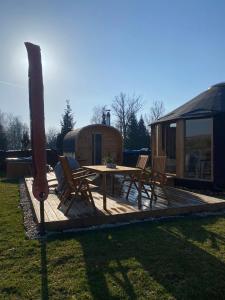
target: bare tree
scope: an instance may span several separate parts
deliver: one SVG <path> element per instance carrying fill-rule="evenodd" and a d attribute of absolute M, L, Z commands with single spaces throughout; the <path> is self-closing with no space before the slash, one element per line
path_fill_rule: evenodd
<path fill-rule="evenodd" d="M 46 135 L 47 147 L 52 148 L 50 149 L 54 149 L 58 148 L 56 146 L 57 137 L 59 133 L 59 130 L 55 129 L 57 128 L 51 127 L 49 128 L 48 129 Z"/>
<path fill-rule="evenodd" d="M 161 117 L 162 117 L 165 112 L 165 109 L 163 101 L 162 101 L 157 100 L 152 102 L 152 106 L 150 108 L 150 113 L 145 115 L 145 120 L 148 126 L 149 125 L 156 121 Z"/>
<path fill-rule="evenodd" d="M 28 131 L 28 126 L 24 123 L 22 123 L 19 117 L 11 115 L 8 115 L 7 119 L 7 126 L 6 130 L 7 138 L 7 148 L 11 150 L 16 150 L 21 149 L 22 145 L 21 141 L 23 137 L 23 133 L 24 131 Z"/>
<path fill-rule="evenodd" d="M 122 134 L 124 141 L 126 141 L 127 137 L 127 128 L 132 116 L 132 115 L 136 115 L 141 108 L 142 108 L 143 104 L 141 97 L 142 96 L 137 96 L 133 95 L 133 96 L 126 95 L 126 94 L 121 92 L 119 95 L 114 98 L 112 105 L 112 111 L 116 118 L 116 126 Z"/>
<path fill-rule="evenodd" d="M 6 113 L 5 113 L 0 110 L 0 120 L 1 124 L 5 124 L 4 125 L 6 124 L 6 120 L 7 118 Z"/>
<path fill-rule="evenodd" d="M 93 109 L 93 114 L 90 121 L 92 125 L 93 124 L 101 124 L 102 122 L 102 117 L 103 113 L 106 113 L 106 105 L 102 106 L 100 105 L 96 105 L 98 106 L 94 106 Z"/>
<path fill-rule="evenodd" d="M 26 123 L 23 123 L 19 117 L 12 114 L 5 113 L 1 111 L 0 112 L 0 136 L 1 134 L 0 148 L 4 148 L 6 150 L 17 150 L 27 148 L 29 144 L 29 128 Z M 26 143 L 26 147 L 25 146 Z"/>

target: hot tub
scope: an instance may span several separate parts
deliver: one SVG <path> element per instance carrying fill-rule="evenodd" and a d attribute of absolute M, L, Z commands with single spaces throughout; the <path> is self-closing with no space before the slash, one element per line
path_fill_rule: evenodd
<path fill-rule="evenodd" d="M 30 176 L 32 175 L 32 157 L 22 157 L 20 158 L 6 158 L 7 172 L 6 176 L 7 176 L 8 179 L 21 178 L 21 177 Z"/>

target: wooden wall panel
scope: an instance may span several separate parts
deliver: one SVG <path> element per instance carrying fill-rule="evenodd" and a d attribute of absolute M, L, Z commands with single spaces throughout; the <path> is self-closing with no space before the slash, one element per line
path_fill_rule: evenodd
<path fill-rule="evenodd" d="M 152 157 L 156 156 L 156 127 L 157 126 L 153 125 L 151 127 L 151 143 L 150 147 L 151 149 Z"/>
<path fill-rule="evenodd" d="M 76 153 L 81 165 L 92 165 L 92 134 L 102 134 L 102 159 L 110 154 L 115 160 L 117 164 L 122 164 L 122 150 L 123 152 L 122 138 L 119 133 L 114 129 L 110 127 L 95 125 L 91 126 L 88 126 L 82 130 L 79 134 L 77 141 Z"/>

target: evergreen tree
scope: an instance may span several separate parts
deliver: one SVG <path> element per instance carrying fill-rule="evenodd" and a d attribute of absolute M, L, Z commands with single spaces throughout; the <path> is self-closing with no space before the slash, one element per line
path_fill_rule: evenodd
<path fill-rule="evenodd" d="M 63 140 L 65 136 L 68 132 L 72 130 L 75 124 L 71 107 L 70 108 L 69 100 L 66 100 L 66 109 L 64 110 L 64 114 L 62 115 L 62 119 L 60 123 L 61 125 L 61 132 L 58 134 L 57 139 L 56 146 L 57 144 L 57 150 L 60 155 L 63 151 Z"/>
<path fill-rule="evenodd" d="M 132 113 L 130 119 L 127 129 L 127 138 L 124 143 L 126 149 L 130 149 L 133 150 L 138 149 L 138 124 L 137 119 L 135 113 Z"/>
<path fill-rule="evenodd" d="M 138 142 L 138 147 L 139 149 L 144 148 L 150 148 L 150 140 L 148 131 L 146 127 L 142 116 L 141 116 L 139 121 L 138 124 L 138 136 L 137 134 Z"/>

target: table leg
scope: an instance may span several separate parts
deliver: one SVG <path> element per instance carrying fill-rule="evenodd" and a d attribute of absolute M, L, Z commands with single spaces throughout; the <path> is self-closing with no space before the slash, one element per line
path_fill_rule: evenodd
<path fill-rule="evenodd" d="M 111 174 L 111 191 L 113 197 L 115 193 L 115 178 L 114 174 Z"/>
<path fill-rule="evenodd" d="M 106 204 L 106 174 L 102 174 L 103 177 L 102 178 L 103 182 L 102 183 L 103 197 L 103 209 L 106 210 L 107 209 Z"/>
<path fill-rule="evenodd" d="M 142 207 L 141 195 L 142 195 L 141 191 L 142 189 L 141 178 L 139 178 L 138 183 L 138 209 L 141 209 Z"/>

